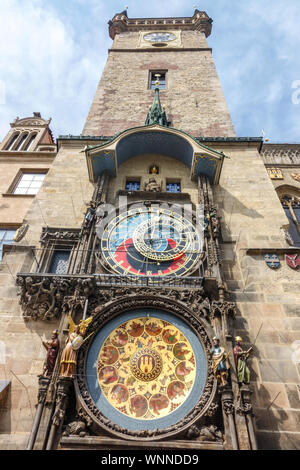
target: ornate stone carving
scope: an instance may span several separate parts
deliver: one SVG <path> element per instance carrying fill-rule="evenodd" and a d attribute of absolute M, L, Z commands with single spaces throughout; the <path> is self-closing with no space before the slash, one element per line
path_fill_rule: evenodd
<path fill-rule="evenodd" d="M 79 229 L 73 229 L 65 230 L 57 228 L 43 227 L 42 232 L 40 239 L 40 241 L 41 245 L 45 245 L 48 241 L 55 241 L 59 240 L 68 241 L 78 241 L 79 237 Z"/>
<path fill-rule="evenodd" d="M 64 311 L 78 305 L 83 305 L 85 300 L 90 294 L 94 287 L 94 280 L 90 278 L 64 277 L 47 277 L 32 275 L 34 276 L 23 276 L 19 275 L 16 282 L 19 289 L 18 294 L 20 297 L 20 301 L 25 319 L 42 320 L 50 320 L 59 316 Z"/>
<path fill-rule="evenodd" d="M 27 319 L 31 318 L 35 320 L 39 319 L 44 320 L 48 320 L 58 316 L 61 310 L 63 297 L 69 287 L 68 283 L 58 278 L 54 278 L 30 277 L 31 276 L 26 277 L 18 276 L 17 281 L 17 285 L 19 288 L 20 303 L 23 310 L 23 316 Z"/>
<path fill-rule="evenodd" d="M 218 442 L 222 443 L 223 441 L 223 435 L 221 431 L 214 425 L 206 426 L 200 428 L 196 425 L 192 425 L 189 429 L 186 435 L 188 439 L 192 440 L 196 439 L 202 442 Z"/>
<path fill-rule="evenodd" d="M 38 391 L 38 404 L 44 404 L 46 399 L 48 387 L 51 379 L 52 378 L 48 377 L 40 376 L 38 380 L 39 384 Z"/>
<path fill-rule="evenodd" d="M 227 388 L 222 391 L 222 398 L 221 398 L 223 409 L 226 415 L 233 415 L 234 411 L 233 395 L 233 391 L 229 388 Z"/>
<path fill-rule="evenodd" d="M 213 319 L 217 316 L 230 316 L 234 318 L 236 315 L 236 306 L 234 302 L 215 300 L 214 299 L 211 303 L 211 311 L 210 315 L 211 319 Z"/>
<path fill-rule="evenodd" d="M 247 385 L 242 385 L 241 390 L 240 388 L 240 393 L 238 401 L 238 404 L 236 408 L 236 412 L 240 414 L 248 414 L 252 416 L 254 414 L 253 411 L 253 407 L 251 401 L 251 391 Z"/>
<path fill-rule="evenodd" d="M 240 401 L 236 408 L 236 412 L 239 414 L 243 415 L 244 414 L 253 414 L 253 408 L 251 404 L 249 403 L 243 403 Z"/>
<path fill-rule="evenodd" d="M 96 308 L 93 321 L 87 331 L 87 335 L 93 331 L 97 332 L 109 320 L 123 312 L 134 308 L 145 307 L 151 307 L 165 310 L 184 319 L 197 333 L 202 343 L 207 358 L 208 368 L 208 374 L 206 384 L 204 388 L 203 393 L 195 407 L 179 422 L 172 426 L 163 429 L 136 431 L 132 431 L 121 427 L 112 422 L 104 416 L 94 403 L 88 391 L 87 385 L 85 381 L 85 358 L 90 342 L 86 342 L 79 351 L 77 359 L 77 367 L 75 384 L 76 390 L 76 394 L 80 396 L 80 402 L 82 407 L 90 416 L 99 428 L 103 428 L 107 431 L 127 439 L 161 439 L 168 436 L 172 436 L 186 429 L 200 419 L 200 418 L 210 407 L 216 394 L 216 382 L 212 373 L 211 360 L 209 353 L 211 343 L 200 318 L 195 316 L 187 307 L 171 299 L 167 299 L 159 296 L 151 296 L 143 294 L 141 295 L 129 296 L 115 301 L 104 307 Z"/>
<path fill-rule="evenodd" d="M 85 437 L 89 433 L 89 429 L 87 429 L 91 426 L 92 422 L 91 418 L 80 408 L 78 411 L 76 420 L 68 424 L 67 425 L 63 433 L 64 436 L 77 435 L 81 437 Z"/>
<path fill-rule="evenodd" d="M 55 409 L 52 420 L 54 426 L 59 426 L 63 424 L 64 419 L 70 393 L 73 386 L 73 379 L 66 377 L 59 377 L 57 384 L 57 391 L 55 403 Z"/>
<path fill-rule="evenodd" d="M 148 181 L 145 184 L 144 190 L 146 191 L 155 192 L 159 192 L 162 190 L 161 186 L 161 182 L 158 182 L 154 177 L 150 177 Z"/>
<path fill-rule="evenodd" d="M 233 414 L 234 412 L 234 407 L 233 402 L 229 401 L 224 401 L 223 403 L 223 407 L 226 414 L 226 415 Z"/>
<path fill-rule="evenodd" d="M 264 144 L 261 153 L 264 163 L 269 164 L 284 164 L 288 163 L 295 164 L 300 163 L 300 148 L 299 144 Z"/>
<path fill-rule="evenodd" d="M 219 408 L 219 404 L 217 403 L 212 403 L 204 415 L 204 416 L 209 417 L 213 417 L 217 412 Z"/>

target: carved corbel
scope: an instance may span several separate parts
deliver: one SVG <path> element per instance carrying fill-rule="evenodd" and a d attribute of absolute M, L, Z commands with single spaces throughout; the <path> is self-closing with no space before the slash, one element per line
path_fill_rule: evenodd
<path fill-rule="evenodd" d="M 37 397 L 39 406 L 40 405 L 44 405 L 46 398 L 49 384 L 51 380 L 51 378 L 49 377 L 40 376 L 38 380 L 39 384 L 38 389 L 38 395 Z"/>
<path fill-rule="evenodd" d="M 55 409 L 52 420 L 53 425 L 57 427 L 63 424 L 64 419 L 70 393 L 73 386 L 73 379 L 66 377 L 59 377 L 57 384 L 57 391 L 55 403 Z"/>

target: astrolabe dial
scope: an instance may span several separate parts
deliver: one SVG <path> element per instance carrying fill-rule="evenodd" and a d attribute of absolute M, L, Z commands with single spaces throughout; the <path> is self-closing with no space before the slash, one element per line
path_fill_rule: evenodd
<path fill-rule="evenodd" d="M 167 261 L 180 259 L 187 250 L 190 244 L 190 232 L 185 233 L 185 228 L 183 223 L 173 217 L 171 219 L 167 216 L 161 216 L 144 221 L 134 232 L 133 237 L 133 244 L 137 251 L 147 258 L 157 261 Z"/>
<path fill-rule="evenodd" d="M 200 261 L 203 243 L 203 233 L 194 226 L 191 217 L 183 216 L 182 212 L 152 205 L 154 206 L 131 209 L 121 213 L 107 224 L 101 239 L 101 249 L 102 259 L 107 267 L 119 274 L 130 274 L 140 276 L 166 276 L 171 275 L 184 276 L 197 267 Z"/>

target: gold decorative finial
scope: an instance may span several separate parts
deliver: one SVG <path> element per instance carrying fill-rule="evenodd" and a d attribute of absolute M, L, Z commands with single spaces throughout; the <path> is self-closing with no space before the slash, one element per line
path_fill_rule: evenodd
<path fill-rule="evenodd" d="M 196 9 L 197 7 L 196 3 L 195 5 L 194 3 L 193 8 Z"/>
<path fill-rule="evenodd" d="M 159 77 L 160 79 L 161 75 L 157 73 L 157 74 L 154 75 L 156 78 L 157 79 L 155 83 L 156 86 L 159 86 L 160 84 Z"/>

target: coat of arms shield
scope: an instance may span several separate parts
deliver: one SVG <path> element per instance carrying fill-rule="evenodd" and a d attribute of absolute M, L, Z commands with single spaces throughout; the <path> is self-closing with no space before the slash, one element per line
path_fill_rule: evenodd
<path fill-rule="evenodd" d="M 268 267 L 272 269 L 278 269 L 280 265 L 280 261 L 278 255 L 274 254 L 265 254 L 264 257 L 264 259 Z"/>
<path fill-rule="evenodd" d="M 300 266 L 300 259 L 298 255 L 299 254 L 292 254 L 288 255 L 285 255 L 285 259 L 288 265 L 289 266 L 293 269 L 297 269 L 298 266 Z"/>

